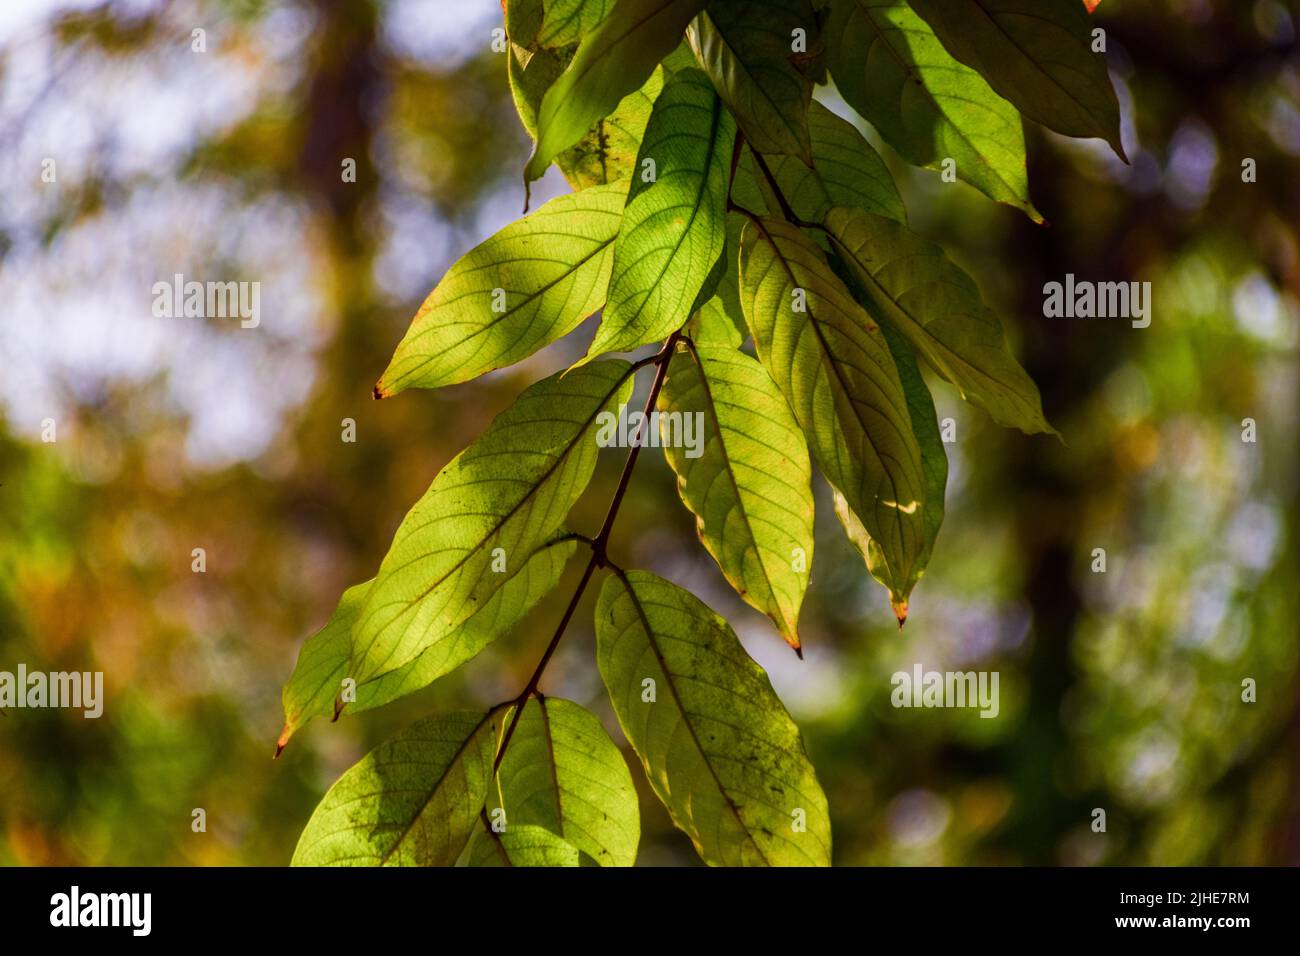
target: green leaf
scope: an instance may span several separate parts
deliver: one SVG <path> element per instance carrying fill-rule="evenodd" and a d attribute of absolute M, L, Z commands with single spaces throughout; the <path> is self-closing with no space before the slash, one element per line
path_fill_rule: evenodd
<path fill-rule="evenodd" d="M 1066 136 L 1103 138 L 1127 162 L 1121 141 L 1119 105 L 1109 77 L 1104 53 L 1092 51 L 1092 25 L 1078 0 L 908 0 L 913 8 L 930 26 L 952 56 L 980 73 L 995 91 L 1016 106 L 1027 117 Z"/>
<path fill-rule="evenodd" d="M 635 863 L 640 832 L 640 812 L 631 774 L 620 750 L 606 732 L 599 719 L 576 703 L 561 699 L 540 697 L 528 700 L 502 760 L 488 804 L 489 813 L 498 807 L 505 810 L 506 833 L 520 826 L 539 826 L 558 836 L 601 866 L 631 866 Z M 502 722 L 507 726 L 513 707 Z"/>
<path fill-rule="evenodd" d="M 764 218 L 747 224 L 742 239 L 740 266 L 742 302 L 759 357 L 786 398 L 818 464 L 830 483 L 844 495 L 888 561 L 891 581 L 908 581 L 925 549 L 924 505 L 925 487 L 921 457 L 898 372 L 883 335 L 827 265 L 818 246 L 795 227 L 783 221 Z"/>
<path fill-rule="evenodd" d="M 558 539 L 540 548 L 490 597 L 485 605 L 457 628 L 429 645 L 419 656 L 404 665 L 381 673 L 354 687 L 354 699 L 345 703 L 349 714 L 376 708 L 424 687 L 471 659 L 492 641 L 510 631 L 537 602 L 555 587 L 576 547 L 575 539 Z M 315 716 L 333 716 L 352 654 L 351 631 L 374 579 L 348 589 L 327 624 L 304 644 L 294 670 L 282 693 L 286 721 L 277 746 L 281 750 L 299 728 Z"/>
<path fill-rule="evenodd" d="M 583 41 L 564 74 L 547 90 L 537 114 L 538 139 L 525 170 L 525 183 L 540 178 L 557 154 L 577 143 L 596 120 L 608 115 L 626 95 L 640 88 L 654 69 L 680 42 L 685 27 L 704 5 L 705 0 L 618 0 L 597 27 Z"/>
<path fill-rule="evenodd" d="M 540 5 L 544 11 L 533 38 L 535 44 L 544 47 L 555 48 L 577 43 L 600 23 L 614 5 L 614 0 L 544 0 Z M 513 0 L 507 6 L 507 23 L 509 26 L 509 14 L 519 5 L 518 0 Z"/>
<path fill-rule="evenodd" d="M 850 539 L 862 554 L 870 573 L 890 591 L 891 603 L 901 623 L 906 620 L 909 595 L 928 564 L 938 532 L 943 521 L 948 465 L 932 398 L 918 367 L 916 359 L 905 339 L 886 324 L 881 329 L 895 361 L 907 400 L 912 426 L 920 447 L 926 492 L 922 510 L 925 533 L 924 543 L 908 578 L 901 580 L 893 580 L 890 567 L 878 545 L 870 538 L 862 524 L 838 490 L 833 491 L 834 509 Z"/>
<path fill-rule="evenodd" d="M 903 0 L 833 0 L 826 32 L 829 38 L 828 63 L 838 89 L 850 106 L 875 126 L 882 137 L 910 163 L 939 169 L 946 158 L 954 161 L 956 175 L 994 199 L 1021 208 L 1037 222 L 1042 219 L 1029 200 L 1022 124 L 1017 110 L 994 92 L 978 73 L 957 62 Z"/>
<path fill-rule="evenodd" d="M 502 833 L 494 833 L 487 824 L 477 829 L 467 848 L 467 865 L 473 867 L 577 867 L 580 863 L 579 851 L 560 837 L 540 826 L 511 824 Z"/>
<path fill-rule="evenodd" d="M 453 866 L 478 821 L 491 773 L 496 735 L 491 714 L 459 712 L 426 718 L 397 733 L 344 773 L 325 795 L 301 834 L 292 862 L 294 866 Z"/>
<path fill-rule="evenodd" d="M 642 87 L 626 96 L 612 113 L 596 122 L 592 130 L 574 146 L 557 156 L 555 162 L 570 183 L 580 189 L 603 183 L 630 179 L 636 168 L 636 159 L 654 103 L 661 92 L 668 72 L 657 68 Z"/>
<path fill-rule="evenodd" d="M 729 345 L 734 348 L 740 348 L 748 334 L 739 298 L 737 255 L 744 218 L 736 213 L 728 213 L 725 226 L 726 239 L 719 277 L 711 296 L 701 304 L 686 326 L 686 332 L 696 343 Z"/>
<path fill-rule="evenodd" d="M 285 716 L 285 723 L 277 743 L 277 757 L 294 733 L 314 717 L 333 714 L 335 700 L 342 687 L 351 653 L 351 630 L 365 598 L 373 583 L 372 579 L 347 589 L 341 597 L 336 609 L 324 626 L 304 643 L 290 678 L 282 690 L 282 704 Z"/>
<path fill-rule="evenodd" d="M 513 364 L 571 331 L 603 305 L 627 184 L 594 187 L 552 200 L 527 217 L 509 225 L 456 262 L 423 303 L 375 389 L 377 397 L 389 397 L 409 387 L 432 388 L 467 381 L 493 369 Z"/>
<path fill-rule="evenodd" d="M 635 571 L 606 580 L 596 608 L 597 655 L 599 667 L 623 730 L 642 761 L 651 786 L 668 809 L 675 824 L 690 837 L 702 859 L 710 865 L 830 865 L 831 835 L 826 801 L 798 729 L 774 691 L 765 672 L 748 656 L 727 622 L 686 591 L 653 574 Z"/>
<path fill-rule="evenodd" d="M 626 351 L 662 339 L 685 323 L 725 247 L 727 189 L 736 128 L 704 75 L 693 68 L 673 75 L 665 84 L 647 126 L 615 247 L 606 307 L 588 357 L 611 351 Z M 647 161 L 653 161 L 655 179 L 646 182 Z"/>
<path fill-rule="evenodd" d="M 661 418 L 665 456 L 677 476 L 682 501 L 696 515 L 699 537 L 735 590 L 746 602 L 769 617 L 792 648 L 800 649 L 797 622 L 812 562 L 814 504 L 811 487 L 811 467 L 806 443 L 778 387 L 757 360 L 728 346 L 697 344 L 692 348 L 680 346 L 671 363 L 659 400 L 659 411 L 682 420 L 698 414 L 704 426 L 700 445 L 694 450 L 668 439 L 672 418 Z"/>
<path fill-rule="evenodd" d="M 542 46 L 536 39 L 546 12 L 543 0 L 514 0 L 502 4 L 506 32 L 511 43 L 517 45 L 526 55 Z"/>
<path fill-rule="evenodd" d="M 406 664 L 482 608 L 507 577 L 493 568 L 494 561 L 504 556 L 507 572 L 553 537 L 590 478 L 598 452 L 594 431 L 599 413 L 626 401 L 630 391 L 630 364 L 605 360 L 534 383 L 477 440 L 439 472 L 426 494 L 415 504 L 398 529 L 353 629 L 353 658 L 348 672 L 358 683 Z"/>
<path fill-rule="evenodd" d="M 699 61 L 740 126 L 748 142 L 765 153 L 789 154 L 810 165 L 812 161 L 807 115 L 813 84 L 810 69 L 822 43 L 811 2 L 802 0 L 713 0 L 688 28 L 687 37 Z M 793 52 L 795 30 L 804 30 L 805 52 Z"/>
<path fill-rule="evenodd" d="M 874 318 L 894 326 L 937 373 L 956 386 L 965 398 L 987 410 L 997 422 L 1030 433 L 1055 433 L 1044 417 L 1037 387 L 1009 351 L 998 317 L 984 305 L 974 280 L 946 257 L 941 247 L 920 237 L 899 223 L 854 209 L 836 207 L 825 219 L 833 244 Z"/>
<path fill-rule="evenodd" d="M 795 215 L 806 222 L 821 222 L 828 210 L 835 205 L 856 206 L 906 223 L 906 211 L 892 176 L 884 162 L 856 128 L 817 102 L 813 102 L 808 113 L 812 142 L 813 164 L 811 168 L 790 156 L 767 156 L 765 160 Z M 738 169 L 733 195 L 752 212 L 776 214 L 778 204 L 767 199 L 767 185 L 756 165 L 752 151 L 746 150 Z M 755 199 L 762 199 L 762 205 L 754 205 Z"/>
<path fill-rule="evenodd" d="M 659 66 L 641 87 L 626 95 L 609 115 L 598 120 L 576 144 L 557 155 L 555 162 L 570 184 L 577 190 L 630 178 L 634 168 L 636 156 L 655 100 L 663 86 L 666 70 Z M 547 90 L 563 72 L 572 57 L 571 50 L 542 49 L 534 53 L 511 46 L 508 71 L 516 107 L 525 127 L 531 136 L 536 137 L 536 112 Z"/>
<path fill-rule="evenodd" d="M 723 294 L 716 294 L 705 302 L 687 324 L 686 333 L 697 343 L 726 346 L 735 349 L 741 346 L 747 334 L 742 315 L 739 311 L 737 298 L 734 308 Z M 730 293 L 738 293 L 733 277 Z"/>

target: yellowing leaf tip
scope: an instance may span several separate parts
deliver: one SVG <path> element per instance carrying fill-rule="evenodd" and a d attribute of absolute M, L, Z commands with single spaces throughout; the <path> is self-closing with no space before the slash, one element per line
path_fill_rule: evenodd
<path fill-rule="evenodd" d="M 891 607 L 898 621 L 899 630 L 903 628 L 908 616 L 908 602 L 906 599 L 896 600 L 891 599 Z"/>

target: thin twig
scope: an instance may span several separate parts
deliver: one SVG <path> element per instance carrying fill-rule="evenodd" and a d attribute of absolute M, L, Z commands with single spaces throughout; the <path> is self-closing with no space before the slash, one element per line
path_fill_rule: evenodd
<path fill-rule="evenodd" d="M 667 370 L 677 343 L 682 337 L 680 330 L 671 335 L 657 354 L 636 365 L 651 364 L 656 365 L 656 374 L 647 399 L 642 420 L 620 476 L 619 482 L 601 527 L 594 539 L 590 539 L 591 556 L 575 591 L 551 639 L 525 687 L 514 701 L 514 712 L 500 744 L 493 765 L 494 772 L 498 769 L 521 716 L 528 699 L 537 693 L 539 682 L 562 637 L 595 570 L 599 567 L 616 568 L 607 556 L 607 545 L 616 518 L 627 489 L 641 448 L 643 431 L 649 427 L 650 417 L 667 374 Z"/>

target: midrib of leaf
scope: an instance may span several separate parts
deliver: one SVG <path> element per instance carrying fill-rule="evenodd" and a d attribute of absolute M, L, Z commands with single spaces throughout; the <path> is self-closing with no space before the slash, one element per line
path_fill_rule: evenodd
<path fill-rule="evenodd" d="M 713 27 L 713 31 L 720 41 L 730 52 L 734 61 L 749 79 L 751 85 L 772 108 L 774 113 L 780 118 L 783 126 L 794 135 L 796 142 L 800 139 L 800 129 L 796 126 L 792 126 L 784 112 L 772 98 L 764 87 L 760 85 L 744 59 L 738 55 L 735 48 L 727 38 L 725 32 L 720 29 L 710 13 L 706 10 L 700 16 L 708 18 Z"/>
<path fill-rule="evenodd" d="M 469 743 L 475 739 L 486 721 L 490 720 L 499 706 L 485 713 L 473 730 L 461 743 L 433 786 L 429 788 L 427 795 L 398 837 L 380 859 L 380 866 L 385 865 L 390 857 L 401 845 L 426 810 L 448 775 L 457 764 Z"/>
<path fill-rule="evenodd" d="M 723 469 L 740 505 L 740 510 L 747 535 L 753 546 L 764 581 L 774 598 L 777 594 L 776 587 L 769 574 L 766 562 L 753 529 L 749 514 L 749 510 L 735 476 L 721 426 L 709 378 L 697 353 L 693 342 L 687 340 L 688 351 L 699 372 L 708 406 L 712 414 L 714 422 L 718 424 L 718 440 L 723 462 Z M 790 628 L 790 633 L 797 633 L 797 626 L 788 620 L 785 608 L 781 607 L 781 614 Z"/>
<path fill-rule="evenodd" d="M 407 609 L 416 605 L 465 565 L 473 555 L 477 554 L 524 505 L 528 503 L 549 478 L 566 460 L 610 398 L 635 371 L 635 366 L 629 366 L 595 407 L 595 409 L 576 431 L 573 440 L 567 443 L 563 451 L 533 484 L 520 500 L 516 502 L 500 520 L 490 528 L 472 548 L 440 577 L 414 598 L 403 603 Z M 427 556 L 427 552 L 413 556 L 410 560 L 393 568 L 394 573 Z"/>
<path fill-rule="evenodd" d="M 971 0 L 978 10 L 994 27 L 1033 67 L 1035 71 L 1043 76 L 1049 84 L 1059 90 L 1067 99 L 1076 104 L 1093 123 L 1102 139 L 1107 139 L 1108 135 L 1105 126 L 1097 121 L 1091 110 L 1049 73 L 1004 29 L 999 21 L 984 7 L 984 0 Z M 1076 38 L 1057 23 L 1045 17 L 1026 12 L 1006 11 L 1001 16 L 1014 17 L 1018 16 L 1044 23 L 1050 27 L 1064 34 L 1072 41 Z"/>
<path fill-rule="evenodd" d="M 716 787 L 747 839 L 765 865 L 770 866 L 770 862 L 753 837 L 738 808 L 720 779 L 711 759 L 701 744 L 694 726 L 678 692 L 673 675 L 659 646 L 657 638 L 645 612 L 642 601 L 625 574 L 620 569 L 613 569 L 633 603 L 650 647 L 656 657 L 678 712 L 682 715 L 682 723 L 686 726 L 692 742 Z"/>
<path fill-rule="evenodd" d="M 543 697 L 539 696 L 538 700 L 548 759 L 548 766 L 554 791 L 557 819 L 561 838 L 568 838 L 563 809 L 562 796 L 558 775 L 558 768 L 553 736 L 551 731 L 550 716 Z"/>
<path fill-rule="evenodd" d="M 892 455 L 883 454 L 871 437 L 871 432 L 863 418 L 857 402 L 852 399 L 852 393 L 839 367 L 839 363 L 824 336 L 810 302 L 808 306 L 809 325 L 813 330 L 826 361 L 822 365 L 829 364 L 843 394 L 848 398 L 848 403 L 868 443 L 881 461 L 892 460 L 901 465 Z M 793 287 L 801 288 L 780 247 L 758 218 L 751 220 L 766 238 Z M 901 517 L 901 505 L 894 476 L 889 468 L 881 468 L 889 483 L 893 497 L 895 518 L 900 547 L 907 537 Z M 882 413 L 882 418 L 889 422 L 890 416 Z M 866 329 L 869 333 L 875 328 L 874 323 Z"/>
<path fill-rule="evenodd" d="M 499 836 L 492 828 L 483 815 L 479 815 L 487 837 L 491 842 L 494 849 L 503 862 L 503 866 L 513 867 L 514 865 Z"/>
<path fill-rule="evenodd" d="M 909 33 L 925 36 L 929 35 L 926 31 L 906 29 L 886 20 L 890 29 L 882 28 L 874 15 L 876 11 L 894 7 L 871 5 L 855 0 L 868 22 L 892 57 L 914 82 L 954 134 L 977 156 L 982 158 L 984 154 L 975 141 L 970 138 L 959 124 L 953 122 L 946 108 L 926 83 L 919 67 L 910 65 L 894 46 L 893 40 L 889 35 L 891 30 L 905 36 Z M 994 164 L 986 161 L 984 165 L 999 180 L 1012 196 L 1019 196 L 1015 185 L 1007 180 Z M 983 104 L 976 101 L 962 98 L 964 102 L 983 108 Z M 946 98 L 959 99 L 955 96 Z M 900 117 L 902 112 L 900 101 Z"/>
<path fill-rule="evenodd" d="M 939 366 L 940 370 L 958 390 L 962 398 L 966 399 L 966 391 L 958 381 L 959 377 L 950 364 L 949 358 L 968 371 L 972 377 L 989 381 L 1015 393 L 1012 384 L 1000 380 L 971 364 L 958 352 L 949 348 L 940 340 L 930 333 L 924 322 L 913 315 L 879 282 L 863 263 L 861 269 L 854 271 L 870 284 L 871 299 L 887 312 L 893 313 L 895 321 L 902 327 L 913 326 L 934 346 L 926 356 Z M 836 235 L 828 231 L 827 236 L 849 261 L 858 261 Z"/>
<path fill-rule="evenodd" d="M 575 535 L 571 533 L 567 533 L 559 536 L 535 549 L 528 557 L 525 562 L 515 574 L 520 574 L 524 572 L 528 561 L 546 551 L 561 544 L 575 539 Z M 357 690 L 370 684 L 380 682 L 391 676 L 395 672 L 391 671 L 386 671 L 363 679 L 357 682 Z M 449 636 L 456 636 L 460 629 L 460 627 L 452 629 Z M 411 659 L 410 663 L 417 661 L 424 652 L 420 652 L 422 653 Z M 513 579 L 515 575 L 512 575 L 508 578 L 506 583 Z M 435 645 L 431 645 L 426 650 L 430 650 Z M 582 430 L 586 431 L 586 425 Z M 467 621 L 472 620 L 473 615 Z M 407 565 L 402 565 L 398 567 L 404 567 Z M 465 639 L 461 637 L 461 642 Z M 327 678 L 326 683 L 330 680 Z"/>

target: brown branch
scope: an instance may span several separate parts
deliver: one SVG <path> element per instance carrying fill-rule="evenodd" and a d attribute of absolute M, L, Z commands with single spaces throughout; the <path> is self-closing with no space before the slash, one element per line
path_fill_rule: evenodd
<path fill-rule="evenodd" d="M 540 680 L 563 635 L 596 568 L 615 567 L 607 555 L 607 544 L 620 507 L 630 482 L 632 472 L 643 444 L 642 437 L 650 422 L 650 415 L 654 408 L 677 343 L 683 336 L 680 330 L 670 336 L 656 355 L 635 364 L 634 369 L 650 364 L 656 365 L 656 373 L 633 445 L 624 464 L 620 479 L 601 527 L 596 536 L 588 541 L 592 551 L 591 556 L 576 589 L 551 639 L 525 687 L 514 701 L 514 712 L 498 749 L 493 766 L 494 773 L 498 770 L 528 699 L 536 694 Z M 580 540 L 588 540 L 577 535 Z"/>

